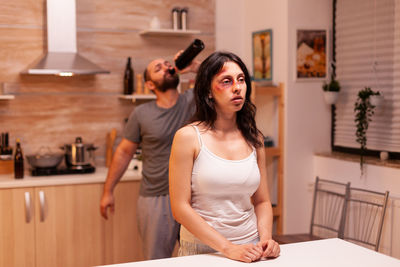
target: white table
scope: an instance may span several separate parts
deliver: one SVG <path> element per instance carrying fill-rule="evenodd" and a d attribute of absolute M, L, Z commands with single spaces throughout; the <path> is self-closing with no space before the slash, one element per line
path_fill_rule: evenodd
<path fill-rule="evenodd" d="M 117 267 L 151 267 L 155 266 L 170 267 L 219 267 L 223 266 L 232 267 L 240 266 L 255 267 L 261 266 L 282 267 L 359 267 L 393 267 L 395 266 L 400 267 L 400 260 L 378 253 L 374 251 L 337 238 L 329 239 L 283 245 L 281 247 L 281 254 L 278 258 L 269 260 L 250 263 L 244 263 L 231 260 L 219 254 L 207 254 L 172 258 L 111 265 Z"/>

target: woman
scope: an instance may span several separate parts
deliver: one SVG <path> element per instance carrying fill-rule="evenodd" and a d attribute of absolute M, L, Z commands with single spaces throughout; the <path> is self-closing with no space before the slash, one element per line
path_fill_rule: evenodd
<path fill-rule="evenodd" d="M 246 67 L 239 57 L 231 53 L 214 52 L 199 67 L 194 90 L 196 105 L 196 112 L 192 123 L 178 130 L 174 138 L 170 159 L 169 175 L 171 206 L 174 217 L 181 225 L 181 240 L 180 255 L 189 255 L 219 251 L 229 258 L 245 262 L 252 262 L 264 257 L 278 257 L 280 250 L 279 245 L 272 239 L 272 210 L 267 185 L 263 137 L 255 123 L 255 107 L 250 101 L 251 81 Z"/>

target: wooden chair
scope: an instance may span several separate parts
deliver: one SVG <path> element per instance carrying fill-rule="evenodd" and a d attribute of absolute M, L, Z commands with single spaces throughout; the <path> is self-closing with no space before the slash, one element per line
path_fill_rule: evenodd
<path fill-rule="evenodd" d="M 350 183 L 346 184 L 328 180 L 321 179 L 317 176 L 314 188 L 314 194 L 310 229 L 309 233 L 281 235 L 274 235 L 273 239 L 280 244 L 284 244 L 316 240 L 326 238 L 339 237 L 342 235 L 344 226 L 345 202 L 349 191 Z"/>
<path fill-rule="evenodd" d="M 350 192 L 347 196 L 346 204 L 347 203 L 346 217 L 344 223 L 343 239 L 360 245 L 378 251 L 380 242 L 383 224 L 388 200 L 389 192 L 382 193 L 358 188 L 349 188 Z"/>

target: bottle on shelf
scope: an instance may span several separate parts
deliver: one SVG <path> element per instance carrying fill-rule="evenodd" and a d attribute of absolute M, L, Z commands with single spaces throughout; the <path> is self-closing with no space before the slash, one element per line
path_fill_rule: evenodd
<path fill-rule="evenodd" d="M 143 81 L 142 74 L 136 74 L 136 94 L 143 94 Z"/>
<path fill-rule="evenodd" d="M 12 156 L 13 152 L 13 148 L 9 145 L 9 134 L 7 131 L 5 134 L 5 146 L 4 151 L 6 155 L 8 155 Z"/>
<path fill-rule="evenodd" d="M 10 145 L 9 147 L 9 133 L 7 132 L 3 133 L 1 133 L 1 137 L 0 154 L 0 159 L 7 160 L 12 160 L 13 149 Z"/>
<path fill-rule="evenodd" d="M 131 65 L 131 57 L 128 57 L 128 58 L 124 74 L 124 93 L 125 95 L 129 95 L 133 94 L 134 88 L 134 72 Z"/>
<path fill-rule="evenodd" d="M 14 159 L 14 174 L 16 179 L 22 179 L 24 176 L 24 160 L 21 146 L 19 137 L 16 140 L 16 147 Z"/>
<path fill-rule="evenodd" d="M 5 146 L 4 141 L 5 143 L 5 133 L 2 132 L 0 138 L 0 156 L 4 155 L 3 154 L 3 150 Z"/>

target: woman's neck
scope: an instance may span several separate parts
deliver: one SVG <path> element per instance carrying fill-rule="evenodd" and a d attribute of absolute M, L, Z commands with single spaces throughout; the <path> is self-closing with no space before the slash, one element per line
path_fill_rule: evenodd
<path fill-rule="evenodd" d="M 217 116 L 217 118 L 214 124 L 214 129 L 215 131 L 228 132 L 236 131 L 238 129 L 236 119 L 236 113 L 228 115 L 219 113 Z"/>

